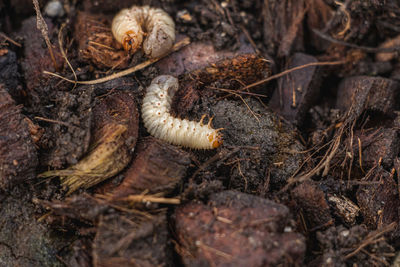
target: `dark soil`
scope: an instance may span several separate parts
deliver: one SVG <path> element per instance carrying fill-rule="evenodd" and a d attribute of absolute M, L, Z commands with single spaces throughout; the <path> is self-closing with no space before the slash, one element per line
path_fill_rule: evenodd
<path fill-rule="evenodd" d="M 400 245 L 400 175 L 400 83 L 400 2 L 392 0 L 347 1 L 313 0 L 197 1 L 155 0 L 39 1 L 51 44 L 50 50 L 37 26 L 37 18 L 31 0 L 6 0 L 0 2 L 0 266 L 353 266 L 398 266 Z M 189 37 L 190 43 L 147 67 L 128 75 L 97 84 L 75 84 L 44 73 L 52 72 L 71 80 L 90 81 L 130 68 L 147 60 L 141 50 L 130 56 L 113 37 L 110 28 L 113 16 L 120 10 L 134 4 L 160 7 L 170 14 L 176 24 L 177 43 Z M 179 79 L 180 87 L 173 100 L 172 115 L 198 121 L 206 114 L 215 129 L 222 128 L 224 144 L 215 150 L 194 150 L 168 144 L 149 135 L 140 117 L 140 108 L 145 91 L 152 79 L 161 74 L 173 75 Z M 47 8 L 61 3 L 54 14 Z"/>

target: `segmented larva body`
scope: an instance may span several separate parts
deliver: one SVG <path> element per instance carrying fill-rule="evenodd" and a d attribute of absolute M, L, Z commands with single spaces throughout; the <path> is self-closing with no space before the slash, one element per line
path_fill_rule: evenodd
<path fill-rule="evenodd" d="M 167 53 L 173 45 L 175 40 L 175 25 L 171 17 L 164 11 L 158 8 L 152 8 L 148 6 L 134 6 L 130 8 L 121 10 L 114 18 L 112 24 L 112 32 L 116 40 L 123 45 L 124 49 L 133 53 L 140 48 L 144 38 L 143 50 L 148 57 L 154 58 L 159 57 Z"/>
<path fill-rule="evenodd" d="M 168 75 L 162 75 L 155 78 L 147 89 L 147 91 L 143 101 L 142 112 L 142 116 L 145 126 L 149 133 L 158 138 L 166 141 L 172 144 L 198 149 L 211 149 L 219 147 L 223 142 L 221 133 L 219 131 L 222 129 L 211 129 L 211 119 L 206 126 L 203 123 L 204 115 L 200 122 L 190 121 L 186 119 L 182 119 L 176 118 L 170 115 L 170 111 L 172 99 L 179 86 L 178 81 L 175 77 Z"/>

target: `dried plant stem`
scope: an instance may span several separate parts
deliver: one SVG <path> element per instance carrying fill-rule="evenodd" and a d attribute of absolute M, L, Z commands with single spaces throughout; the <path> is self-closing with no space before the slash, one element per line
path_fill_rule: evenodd
<path fill-rule="evenodd" d="M 106 45 L 93 41 L 89 41 L 88 44 L 91 44 L 99 46 L 105 48 L 115 51 L 116 49 L 112 47 Z"/>
<path fill-rule="evenodd" d="M 315 167 L 310 171 L 297 177 L 293 177 L 289 178 L 287 184 L 282 188 L 280 192 L 285 192 L 291 185 L 295 183 L 304 181 L 319 173 L 323 170 L 322 176 L 326 176 L 330 168 L 330 164 L 333 157 L 335 156 L 338 149 L 341 143 L 342 136 L 345 129 L 345 125 L 343 125 L 339 130 L 339 131 L 335 136 L 329 146 L 328 150 L 323 157 L 319 162 L 316 167 Z"/>
<path fill-rule="evenodd" d="M 11 43 L 19 47 L 22 47 L 22 45 L 12 39 L 6 35 L 4 33 L 0 32 L 0 36 Z"/>
<path fill-rule="evenodd" d="M 381 53 L 386 52 L 384 53 L 400 51 L 400 46 L 388 47 L 379 47 L 377 48 L 373 47 L 361 46 L 350 43 L 344 41 L 338 40 L 316 29 L 312 29 L 312 31 L 320 37 L 330 42 L 349 47 L 362 50 L 368 53 Z"/>
<path fill-rule="evenodd" d="M 394 230 L 398 224 L 395 222 L 392 223 L 382 228 L 370 233 L 359 245 L 354 251 L 348 254 L 344 257 L 346 260 L 354 256 L 360 252 L 363 249 L 369 245 L 372 244 L 385 240 L 384 236 L 383 235 Z"/>
<path fill-rule="evenodd" d="M 63 23 L 60 28 L 58 36 L 58 40 L 60 48 L 61 53 L 69 67 L 73 73 L 75 81 L 74 85 L 74 89 L 76 86 L 77 76 L 72 66 L 69 61 L 63 48 L 62 33 L 63 30 L 66 24 L 64 23 Z"/>
<path fill-rule="evenodd" d="M 289 69 L 277 74 L 271 76 L 267 78 L 256 82 L 246 86 L 241 90 L 246 90 L 265 83 L 283 76 L 294 71 L 313 66 L 335 65 L 338 65 L 346 63 L 345 59 L 341 61 L 315 62 L 314 62 L 306 64 Z"/>
<path fill-rule="evenodd" d="M 220 88 L 211 86 L 205 86 L 208 88 L 215 90 L 217 90 L 233 94 L 240 94 L 253 96 L 258 97 L 262 97 L 266 98 L 269 96 L 261 94 L 260 94 L 249 92 L 242 91 L 238 90 L 233 90 L 224 88 Z"/>
<path fill-rule="evenodd" d="M 33 2 L 37 17 L 37 28 L 41 31 L 42 35 L 45 40 L 47 46 L 49 50 L 50 56 L 53 62 L 54 67 L 57 71 L 58 69 L 58 68 L 54 55 L 52 48 L 52 45 L 49 39 L 48 34 L 48 28 L 46 23 L 41 13 L 39 5 L 38 0 L 32 0 Z"/>
<path fill-rule="evenodd" d="M 340 10 L 345 14 L 346 18 L 346 23 L 344 29 L 340 31 L 337 35 L 340 37 L 343 37 L 347 31 L 351 28 L 351 17 L 349 11 L 347 11 L 347 3 L 342 3 L 338 1 L 335 1 L 335 4 L 339 5 L 339 10 Z"/>
<path fill-rule="evenodd" d="M 59 78 L 71 83 L 84 84 L 90 85 L 95 84 L 97 84 L 109 81 L 118 78 L 131 74 L 148 66 L 156 62 L 173 52 L 177 51 L 190 43 L 190 38 L 184 38 L 184 39 L 175 44 L 169 53 L 164 56 L 157 58 L 150 59 L 135 66 L 131 68 L 125 70 L 99 79 L 88 81 L 77 81 L 71 80 L 55 73 L 44 71 L 42 72 L 45 74 L 51 75 Z"/>
<path fill-rule="evenodd" d="M 152 196 L 140 195 L 131 195 L 125 198 L 119 199 L 117 200 L 120 200 L 132 202 L 147 202 L 156 203 L 169 204 L 173 204 L 177 205 L 180 204 L 180 199 L 174 198 L 168 198 Z"/>
<path fill-rule="evenodd" d="M 196 246 L 200 248 L 205 252 L 207 251 L 211 252 L 228 260 L 231 260 L 233 256 L 220 250 L 214 248 L 207 245 L 206 245 L 200 241 L 196 241 Z"/>
<path fill-rule="evenodd" d="M 35 119 L 48 122 L 53 123 L 59 124 L 62 125 L 69 127 L 76 127 L 78 126 L 72 125 L 70 124 L 62 121 L 56 120 L 51 119 L 37 116 L 35 116 L 34 119 Z"/>

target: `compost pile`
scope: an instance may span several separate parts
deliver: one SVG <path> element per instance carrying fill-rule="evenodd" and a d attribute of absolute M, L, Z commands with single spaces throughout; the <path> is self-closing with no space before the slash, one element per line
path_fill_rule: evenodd
<path fill-rule="evenodd" d="M 289 0 L 221 1 L 217 0 L 183 1 L 167 0 L 145 1 L 7 0 L 0 3 L 0 266 L 400 266 L 400 228 L 400 156 L 400 94 L 400 2 L 392 0 Z M 170 114 L 177 118 L 208 123 L 223 134 L 223 144 L 216 149 L 198 150 L 172 145 L 149 135 L 141 117 L 141 105 L 148 86 L 158 75 L 171 75 L 179 79 L 179 89 L 173 97 Z M 175 21 L 176 44 L 162 58 L 148 58 L 141 48 L 132 54 L 115 40 L 111 31 L 112 18 L 122 9 L 134 5 L 161 8 Z"/>

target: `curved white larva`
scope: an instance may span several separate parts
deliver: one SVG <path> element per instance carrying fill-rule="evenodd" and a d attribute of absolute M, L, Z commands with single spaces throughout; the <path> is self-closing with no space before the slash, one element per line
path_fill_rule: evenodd
<path fill-rule="evenodd" d="M 162 75 L 155 78 L 147 89 L 146 95 L 143 100 L 142 111 L 142 116 L 145 126 L 149 133 L 158 138 L 166 141 L 172 144 L 198 149 L 211 149 L 216 148 L 222 144 L 222 134 L 217 130 L 211 128 L 211 119 L 207 125 L 202 124 L 202 120 L 198 122 L 175 118 L 169 114 L 170 111 L 172 99 L 175 93 L 178 89 L 178 81 L 175 77 L 168 75 Z"/>
<path fill-rule="evenodd" d="M 123 45 L 125 50 L 128 50 L 134 53 L 142 45 L 144 33 L 143 30 L 148 34 L 144 41 L 143 46 L 143 50 L 147 56 L 152 58 L 159 57 L 167 53 L 171 48 L 175 40 L 175 25 L 171 17 L 164 11 L 158 8 L 152 8 L 148 6 L 138 7 L 140 6 L 134 6 L 129 9 L 122 9 L 114 18 L 112 24 L 112 32 L 117 41 Z"/>

